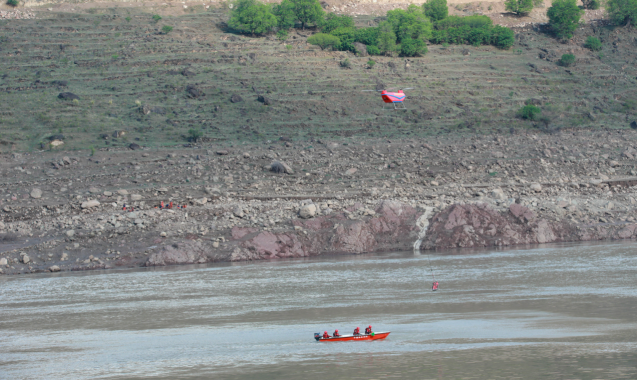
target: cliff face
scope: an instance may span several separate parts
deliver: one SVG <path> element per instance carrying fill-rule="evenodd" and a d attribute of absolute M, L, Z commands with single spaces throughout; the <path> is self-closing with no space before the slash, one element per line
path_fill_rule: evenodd
<path fill-rule="evenodd" d="M 532 244 L 578 240 L 577 228 L 566 222 L 558 222 L 537 218 L 536 214 L 528 208 L 515 203 L 510 205 L 508 212 L 502 213 L 496 211 L 483 204 L 453 205 L 434 215 L 429 229 L 422 246 L 425 249 L 477 247 L 504 246 L 522 244 Z"/>
<path fill-rule="evenodd" d="M 406 204 L 394 201 L 382 201 L 372 210 L 364 209 L 362 203 L 357 203 L 341 213 L 335 213 L 305 220 L 301 219 L 292 220 L 292 229 L 280 231 L 266 231 L 256 228 L 234 227 L 231 234 L 232 238 L 225 247 L 218 249 L 211 244 L 199 242 L 188 242 L 164 247 L 150 256 L 146 264 L 148 266 L 210 262 L 215 261 L 243 261 L 314 256 L 324 254 L 359 254 L 377 251 L 400 250 L 410 249 L 417 237 L 419 230 L 416 226 L 416 221 L 421 212 Z"/>

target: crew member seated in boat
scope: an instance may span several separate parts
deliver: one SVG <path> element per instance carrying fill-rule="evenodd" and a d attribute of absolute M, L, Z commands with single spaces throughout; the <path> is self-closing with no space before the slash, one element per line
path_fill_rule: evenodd
<path fill-rule="evenodd" d="M 353 334 L 356 335 L 360 335 L 360 328 L 358 327 L 356 327 Z"/>
<path fill-rule="evenodd" d="M 341 336 L 338 331 L 339 330 L 335 330 L 334 334 L 333 332 L 333 337 L 339 337 Z"/>
<path fill-rule="evenodd" d="M 330 338 L 330 336 L 327 331 L 325 331 L 322 337 L 325 338 Z"/>
<path fill-rule="evenodd" d="M 372 332 L 372 326 L 370 325 L 369 324 L 368 328 L 365 329 L 365 334 L 371 334 Z"/>

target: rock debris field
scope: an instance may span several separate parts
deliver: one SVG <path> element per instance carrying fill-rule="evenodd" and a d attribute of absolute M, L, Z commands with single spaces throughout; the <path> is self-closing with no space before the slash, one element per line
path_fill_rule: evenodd
<path fill-rule="evenodd" d="M 421 237 L 421 249 L 498 246 L 566 241 L 632 238 L 636 236 L 635 209 L 637 205 L 637 131 L 627 130 L 547 134 L 479 135 L 464 138 L 445 136 L 422 139 L 293 142 L 278 140 L 256 145 L 226 147 L 204 144 L 172 149 L 113 149 L 93 154 L 64 152 L 15 153 L 4 155 L 0 170 L 3 182 L 0 205 L 0 263 L 3 274 L 92 269 L 300 257 L 323 254 L 356 254 L 381 250 L 408 249 Z M 161 202 L 173 202 L 173 209 L 159 209 Z"/>

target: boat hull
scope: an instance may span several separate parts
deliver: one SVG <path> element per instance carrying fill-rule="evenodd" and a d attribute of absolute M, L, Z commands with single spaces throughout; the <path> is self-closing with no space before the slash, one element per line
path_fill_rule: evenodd
<path fill-rule="evenodd" d="M 320 337 L 315 340 L 322 342 L 328 342 L 351 341 L 360 341 L 379 340 L 387 338 L 390 332 L 380 332 L 378 333 L 374 333 L 374 335 L 369 334 L 349 335 L 345 335 L 338 337 L 324 338 Z"/>

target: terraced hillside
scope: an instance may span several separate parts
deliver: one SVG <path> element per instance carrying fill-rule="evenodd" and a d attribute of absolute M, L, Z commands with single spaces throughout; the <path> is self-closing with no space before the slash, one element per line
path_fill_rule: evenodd
<path fill-rule="evenodd" d="M 368 68 L 369 57 L 357 57 L 348 53 L 323 51 L 305 42 L 312 31 L 296 31 L 284 44 L 273 37 L 257 38 L 224 33 L 225 9 L 203 10 L 154 22 L 152 15 L 129 9 L 92 11 L 85 14 L 40 14 L 40 19 L 2 21 L 0 33 L 0 150 L 38 150 L 51 134 L 63 134 L 65 145 L 56 149 L 82 149 L 127 146 L 134 141 L 143 146 L 156 147 L 184 144 L 191 129 L 203 131 L 203 141 L 217 141 L 221 144 L 266 141 L 285 136 L 291 139 L 366 137 L 413 137 L 444 133 L 487 133 L 520 128 L 550 130 L 561 128 L 626 128 L 637 116 L 637 31 L 590 25 L 577 31 L 576 37 L 566 45 L 535 30 L 519 30 L 516 45 L 508 52 L 489 47 L 431 45 L 427 56 L 414 59 L 375 57 L 376 66 Z M 379 97 L 363 90 L 387 87 L 415 87 L 408 92 L 407 111 L 383 111 Z M 544 123 L 524 121 L 514 115 L 528 99 L 543 108 Z M 597 35 L 604 43 L 600 54 L 581 47 L 587 35 Z M 565 68 L 556 64 L 562 53 L 572 52 L 579 58 L 575 67 Z M 79 99 L 59 99 L 59 93 L 73 92 Z M 371 17 L 357 17 L 361 25 L 375 24 Z M 164 24 L 175 27 L 168 35 L 159 32 Z M 114 130 L 127 132 L 113 139 Z M 351 68 L 340 65 L 347 58 Z"/>

